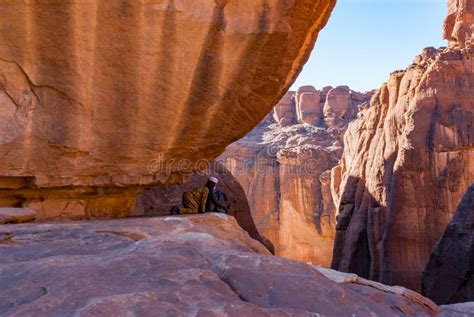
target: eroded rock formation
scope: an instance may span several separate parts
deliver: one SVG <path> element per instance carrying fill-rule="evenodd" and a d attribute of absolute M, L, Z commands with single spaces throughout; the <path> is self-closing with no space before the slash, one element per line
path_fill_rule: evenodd
<path fill-rule="evenodd" d="M 350 124 L 345 135 L 344 152 L 340 166 L 333 169 L 333 191 L 339 214 L 332 267 L 342 271 L 350 272 L 391 285 L 402 285 L 416 290 L 420 289 L 422 272 L 429 258 L 432 249 L 444 231 L 465 191 L 474 180 L 474 49 L 466 38 L 465 32 L 448 31 L 454 34 L 449 40 L 457 39 L 457 43 L 449 48 L 435 49 L 425 49 L 406 70 L 392 73 L 388 82 L 379 89 L 367 107 L 358 114 L 358 119 Z M 450 8 L 457 2 L 459 11 L 458 16 L 471 17 L 474 9 L 472 0 L 450 1 Z M 472 19 L 456 19 L 454 30 L 472 30 Z M 452 30 L 452 11 L 447 19 L 446 30 Z"/>
<path fill-rule="evenodd" d="M 471 44 L 472 46 L 474 43 L 474 0 L 448 0 L 448 15 L 444 24 L 444 38 L 449 41 L 450 46 L 463 46 Z"/>
<path fill-rule="evenodd" d="M 248 198 L 252 213 L 259 231 L 275 245 L 277 255 L 309 262 L 328 267 L 331 263 L 335 223 L 335 210 L 332 201 L 330 186 L 330 169 L 336 165 L 342 153 L 342 135 L 349 121 L 354 118 L 358 110 L 358 105 L 368 98 L 369 94 L 362 94 L 355 92 L 344 86 L 333 88 L 328 86 L 320 91 L 311 86 L 303 86 L 295 92 L 291 91 L 287 93 L 268 116 L 244 138 L 228 147 L 220 159 L 243 186 Z"/>
<path fill-rule="evenodd" d="M 307 264 L 268 255 L 268 251 L 259 243 L 248 236 L 231 217 L 220 214 L 206 214 L 195 216 L 123 219 L 83 222 L 6 225 L 0 227 L 0 268 L 0 315 L 69 316 L 124 316 L 129 315 L 152 316 L 160 315 L 171 316 L 313 316 L 317 313 L 324 316 L 354 315 L 359 316 L 434 316 L 440 309 L 429 300 L 411 291 L 398 287 L 389 287 L 350 275 L 322 269 Z"/>
<path fill-rule="evenodd" d="M 449 304 L 463 302 L 474 301 L 474 184 L 469 187 L 442 237 L 435 246 L 428 263 L 423 274 L 422 287 L 423 294 L 427 296 L 439 304 Z"/>
<path fill-rule="evenodd" d="M 258 123 L 286 91 L 309 56 L 319 31 L 325 25 L 336 0 L 310 1 L 201 0 L 103 1 L 2 1 L 0 5 L 0 116 L 0 206 L 27 206 L 36 210 L 46 218 L 58 217 L 85 218 L 120 216 L 130 213 L 139 185 L 184 181 L 177 171 L 182 160 L 187 160 L 187 172 L 194 170 L 199 159 L 212 159 L 220 154 L 229 143 L 241 137 Z M 152 164 L 160 170 L 150 169 L 150 165 L 158 156 L 167 162 L 165 171 L 160 165 Z"/>
<path fill-rule="evenodd" d="M 0 208 L 0 224 L 13 223 L 17 223 L 28 222 L 34 220 L 36 217 L 36 212 L 30 209 L 26 208 Z"/>

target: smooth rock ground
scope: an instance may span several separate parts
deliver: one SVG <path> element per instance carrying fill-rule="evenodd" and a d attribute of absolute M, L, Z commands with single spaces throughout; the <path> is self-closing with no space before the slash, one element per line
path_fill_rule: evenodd
<path fill-rule="evenodd" d="M 154 316 L 313 316 L 317 313 L 323 316 L 432 316 L 440 311 L 438 307 L 422 296 L 406 289 L 387 287 L 349 275 L 326 270 L 321 273 L 319 268 L 303 263 L 271 256 L 263 245 L 249 237 L 231 217 L 220 214 L 154 218 L 137 218 L 80 222 L 0 225 L 0 316 L 120 316 L 129 315 Z"/>
<path fill-rule="evenodd" d="M 438 316 L 442 317 L 446 316 L 453 317 L 470 317 L 474 316 L 474 302 L 467 302 L 465 303 L 448 305 L 444 305 L 440 306 L 440 307 L 442 311 L 440 315 Z"/>

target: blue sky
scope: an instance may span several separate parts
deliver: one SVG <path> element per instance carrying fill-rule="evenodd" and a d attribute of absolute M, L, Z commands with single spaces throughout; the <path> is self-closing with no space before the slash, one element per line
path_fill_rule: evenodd
<path fill-rule="evenodd" d="M 395 70 L 406 68 L 421 51 L 424 47 L 431 46 L 438 47 L 447 45 L 446 41 L 442 40 L 443 21 L 447 13 L 447 0 L 338 0 L 335 8 L 327 25 L 321 32 L 311 57 L 291 89 L 304 85 L 313 85 L 319 89 L 325 86 L 347 85 L 358 91 L 365 91 L 377 88 L 388 79 L 390 73 Z"/>

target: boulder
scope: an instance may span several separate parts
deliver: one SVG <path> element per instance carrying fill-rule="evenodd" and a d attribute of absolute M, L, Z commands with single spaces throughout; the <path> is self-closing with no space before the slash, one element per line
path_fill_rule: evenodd
<path fill-rule="evenodd" d="M 324 105 L 323 109 L 324 121 L 328 127 L 340 127 L 348 124 L 354 117 L 358 110 L 358 106 L 361 102 L 360 99 L 365 99 L 360 97 L 360 93 L 352 94 L 350 89 L 346 86 L 340 86 L 335 88 L 328 91 L 326 96 Z"/>
<path fill-rule="evenodd" d="M 313 86 L 301 86 L 296 92 L 295 96 L 296 118 L 298 123 L 306 123 L 318 125 L 323 115 L 322 109 L 320 92 L 316 90 Z"/>
<path fill-rule="evenodd" d="M 276 122 L 283 126 L 292 124 L 295 116 L 295 107 L 294 92 L 292 91 L 288 91 L 273 109 L 273 117 Z"/>
<path fill-rule="evenodd" d="M 473 315 L 474 307 L 474 302 L 467 302 L 467 303 L 444 305 L 440 306 L 441 312 L 438 317 L 464 317 L 471 316 Z"/>
<path fill-rule="evenodd" d="M 36 216 L 36 212 L 31 209 L 27 208 L 0 208 L 0 224 L 13 223 L 20 223 L 32 221 L 34 220 Z"/>
<path fill-rule="evenodd" d="M 460 203 L 453 217 L 449 223 L 443 235 L 434 247 L 427 265 L 423 273 L 422 284 L 422 293 L 426 296 L 430 298 L 438 304 L 450 304 L 474 301 L 474 189 L 474 183 L 468 189 Z"/>

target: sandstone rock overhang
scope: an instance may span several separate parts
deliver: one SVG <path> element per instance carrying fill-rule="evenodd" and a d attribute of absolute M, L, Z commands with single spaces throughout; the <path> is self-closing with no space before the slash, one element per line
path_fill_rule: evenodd
<path fill-rule="evenodd" d="M 182 177 L 176 173 L 179 160 L 188 160 L 187 170 L 193 170 L 198 159 L 212 159 L 220 154 L 228 144 L 243 136 L 261 120 L 277 102 L 295 79 L 312 50 L 319 31 L 325 26 L 336 0 L 269 1 L 265 0 L 219 0 L 81 1 L 72 1 L 0 1 L 0 158 L 0 177 L 32 177 L 34 186 L 44 188 L 74 186 L 126 186 L 179 181 Z M 150 171 L 149 163 L 157 158 L 170 163 L 167 170 Z"/>

